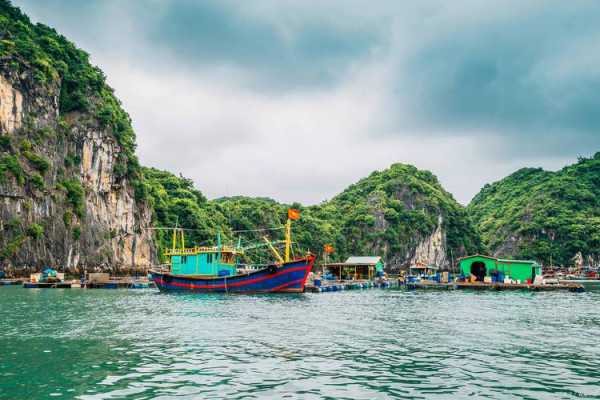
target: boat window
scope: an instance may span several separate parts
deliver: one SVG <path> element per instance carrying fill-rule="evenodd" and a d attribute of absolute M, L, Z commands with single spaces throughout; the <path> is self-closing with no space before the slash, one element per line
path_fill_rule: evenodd
<path fill-rule="evenodd" d="M 207 263 L 212 263 L 212 254 L 207 254 Z"/>
<path fill-rule="evenodd" d="M 187 262 L 187 256 L 181 256 L 181 262 L 182 264 L 186 264 Z"/>

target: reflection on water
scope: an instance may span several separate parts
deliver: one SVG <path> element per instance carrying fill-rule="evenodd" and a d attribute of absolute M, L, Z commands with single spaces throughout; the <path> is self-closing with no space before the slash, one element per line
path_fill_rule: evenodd
<path fill-rule="evenodd" d="M 367 398 L 441 398 L 476 397 L 507 398 L 567 398 L 600 396 L 600 293 L 530 293 L 410 292 L 379 290 L 297 295 L 167 295 L 148 290 L 30 290 L 0 287 L 0 398 L 70 398 L 93 399 L 124 398 Z"/>

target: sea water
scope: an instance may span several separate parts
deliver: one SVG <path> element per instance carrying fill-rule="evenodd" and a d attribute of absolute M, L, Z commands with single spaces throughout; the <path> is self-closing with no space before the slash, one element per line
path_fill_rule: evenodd
<path fill-rule="evenodd" d="M 600 398 L 600 293 L 452 292 L 412 292 L 376 289 L 300 295 L 248 295 L 162 294 L 150 289 L 136 290 L 26 289 L 0 286 L 0 399 L 78 398 L 83 399 L 199 399 L 304 398 L 308 399 L 467 398 L 521 399 Z"/>

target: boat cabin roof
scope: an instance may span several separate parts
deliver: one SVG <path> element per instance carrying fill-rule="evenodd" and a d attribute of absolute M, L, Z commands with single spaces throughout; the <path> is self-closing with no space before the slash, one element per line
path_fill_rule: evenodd
<path fill-rule="evenodd" d="M 187 256 L 192 255 L 217 253 L 226 254 L 239 255 L 243 255 L 244 253 L 241 249 L 229 246 L 217 246 L 207 247 L 195 246 L 197 247 L 185 248 L 166 249 L 164 253 L 167 256 L 176 256 L 183 255 Z"/>

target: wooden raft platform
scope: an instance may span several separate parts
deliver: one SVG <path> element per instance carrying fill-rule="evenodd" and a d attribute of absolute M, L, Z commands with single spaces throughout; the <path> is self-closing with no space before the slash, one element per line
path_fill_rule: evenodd
<path fill-rule="evenodd" d="M 543 291 L 559 291 L 584 292 L 585 290 L 584 286 L 580 284 L 564 284 L 546 285 L 524 284 L 485 283 L 456 282 L 448 283 L 421 283 L 415 282 L 406 284 L 407 289 L 411 290 L 422 289 L 445 290 L 459 290 L 463 289 L 476 290 L 493 290 L 497 291 L 512 290 Z"/>
<path fill-rule="evenodd" d="M 83 286 L 88 289 L 120 289 L 124 288 L 131 289 L 138 289 L 153 288 L 155 287 L 154 282 L 144 281 L 120 280 L 112 280 L 107 282 L 85 282 Z"/>
<path fill-rule="evenodd" d="M 0 286 L 19 285 L 20 285 L 23 283 L 23 279 L 1 279 L 0 282 Z"/>
<path fill-rule="evenodd" d="M 26 282 L 24 283 L 23 284 L 23 288 L 57 288 L 62 289 L 67 288 L 71 289 L 72 285 L 71 283 L 63 282 L 42 282 L 44 283 L 36 282 Z"/>
<path fill-rule="evenodd" d="M 319 293 L 326 292 L 332 292 L 348 290 L 379 288 L 385 288 L 398 287 L 397 282 L 393 281 L 389 281 L 382 283 L 377 283 L 370 281 L 322 281 L 321 286 L 316 286 L 309 284 L 305 284 L 305 292 Z"/>

